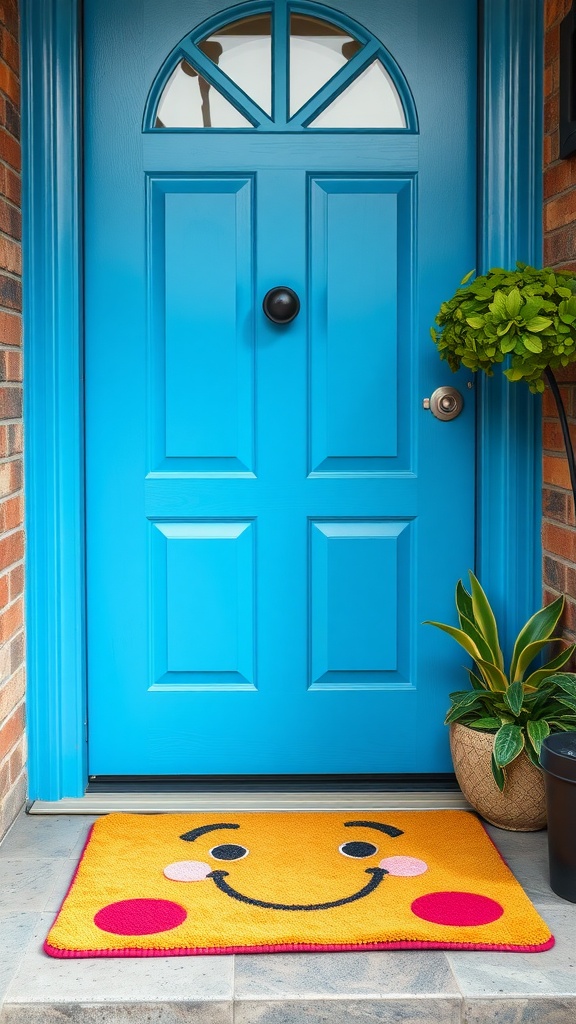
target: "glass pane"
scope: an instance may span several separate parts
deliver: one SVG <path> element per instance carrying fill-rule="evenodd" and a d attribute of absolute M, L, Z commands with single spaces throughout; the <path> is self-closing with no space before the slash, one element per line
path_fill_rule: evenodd
<path fill-rule="evenodd" d="M 215 63 L 248 95 L 267 113 L 271 114 L 271 18 L 268 13 L 232 22 L 198 44 L 199 48 Z"/>
<path fill-rule="evenodd" d="M 361 48 L 362 44 L 331 23 L 304 15 L 292 14 L 290 30 L 290 109 L 291 115 L 295 113 Z"/>
<path fill-rule="evenodd" d="M 252 128 L 253 126 L 234 106 L 196 71 L 188 61 L 182 60 L 177 66 L 166 84 L 157 109 L 156 127 L 175 128 Z"/>
<path fill-rule="evenodd" d="M 406 127 L 406 121 L 401 100 L 393 81 L 380 61 L 375 61 L 356 78 L 309 126 L 315 128 L 401 128 Z"/>

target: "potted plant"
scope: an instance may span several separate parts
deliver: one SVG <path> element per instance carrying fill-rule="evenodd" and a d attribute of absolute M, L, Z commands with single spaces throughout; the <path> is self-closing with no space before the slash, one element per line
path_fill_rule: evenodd
<path fill-rule="evenodd" d="M 459 580 L 455 591 L 459 627 L 436 622 L 428 622 L 452 636 L 474 660 L 477 671 L 467 670 L 473 688 L 450 693 L 451 705 L 445 720 L 451 727 L 450 743 L 456 776 L 464 796 L 486 820 L 502 828 L 520 831 L 538 830 L 546 824 L 544 784 L 539 762 L 541 744 L 549 733 L 576 730 L 576 674 L 560 671 L 574 654 L 576 644 L 569 645 L 541 667 L 533 667 L 533 662 L 550 643 L 566 645 L 566 640 L 552 636 L 563 611 L 564 597 L 537 611 L 522 628 L 515 642 L 509 667 L 506 673 L 495 617 L 485 593 L 476 577 L 470 572 L 470 593 Z"/>
<path fill-rule="evenodd" d="M 437 328 L 431 327 L 431 334 L 442 359 L 446 360 L 453 372 L 464 366 L 473 371 L 483 370 L 488 376 L 493 375 L 493 365 L 506 362 L 505 374 L 511 382 L 524 380 L 533 393 L 543 392 L 547 381 L 551 389 L 558 410 L 569 467 L 573 494 L 576 509 L 576 466 L 565 409 L 554 373 L 555 369 L 567 366 L 576 361 L 576 275 L 547 268 L 539 269 L 518 262 L 514 271 L 494 268 L 482 276 L 474 277 L 474 270 L 467 274 L 452 298 L 442 304 L 436 318 Z"/>

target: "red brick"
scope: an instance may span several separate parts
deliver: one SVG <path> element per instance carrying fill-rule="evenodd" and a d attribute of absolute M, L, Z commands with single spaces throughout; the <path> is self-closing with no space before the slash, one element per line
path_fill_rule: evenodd
<path fill-rule="evenodd" d="M 544 225 L 546 231 L 551 231 L 576 220 L 576 192 L 569 191 L 547 201 L 544 206 Z"/>
<path fill-rule="evenodd" d="M 544 56 L 545 64 L 548 65 L 558 58 L 559 50 L 559 44 L 560 36 L 558 23 L 549 28 L 545 35 Z"/>
<path fill-rule="evenodd" d="M 17 495 L 0 502 L 0 532 L 7 532 L 13 530 L 22 525 L 23 521 L 23 495 Z"/>
<path fill-rule="evenodd" d="M 556 22 L 562 20 L 570 8 L 571 0 L 545 0 L 545 11 L 544 15 L 545 19 L 545 25 L 547 29 Z"/>
<path fill-rule="evenodd" d="M 571 487 L 568 463 L 566 459 L 560 456 L 549 456 L 545 455 L 543 459 L 543 482 L 567 489 Z"/>
<path fill-rule="evenodd" d="M 10 669 L 13 674 L 20 668 L 24 670 L 25 651 L 24 646 L 24 631 L 19 632 L 10 640 Z"/>
<path fill-rule="evenodd" d="M 0 802 L 7 795 L 11 785 L 9 770 L 9 763 L 6 762 L 0 766 Z"/>
<path fill-rule="evenodd" d="M 21 346 L 22 342 L 22 321 L 20 316 L 16 314 L 11 314 L 0 310 L 0 343 L 6 345 Z"/>
<path fill-rule="evenodd" d="M 22 629 L 23 625 L 23 603 L 21 598 L 19 598 L 11 604 L 0 613 L 0 643 L 4 643 L 18 631 Z"/>
<path fill-rule="evenodd" d="M 3 164 L 0 164 L 0 194 L 19 207 L 21 203 L 21 178 L 15 171 Z"/>
<path fill-rule="evenodd" d="M 21 247 L 19 243 L 4 236 L 0 236 L 0 265 L 2 269 L 21 276 L 22 268 Z"/>
<path fill-rule="evenodd" d="M 13 674 L 0 688 L 0 721 L 5 720 L 12 711 L 23 699 L 25 692 L 25 674 L 22 668 Z"/>
<path fill-rule="evenodd" d="M 544 486 L 543 493 L 543 513 L 544 517 L 556 520 L 558 522 L 570 525 L 576 525 L 576 521 L 573 511 L 573 500 L 569 492 L 562 490 L 552 489 Z"/>
<path fill-rule="evenodd" d="M 22 382 L 22 355 L 20 351 L 12 351 L 0 350 L 0 382 Z"/>
<path fill-rule="evenodd" d="M 555 93 L 548 97 L 544 104 L 544 131 L 548 134 L 558 128 L 559 122 L 559 94 Z"/>
<path fill-rule="evenodd" d="M 543 404 L 542 409 L 544 417 L 557 417 L 558 414 L 553 394 L 547 386 L 543 396 Z M 560 387 L 560 392 L 562 400 L 569 414 L 570 414 L 572 397 L 570 388 L 564 387 Z"/>
<path fill-rule="evenodd" d="M 13 277 L 0 273 L 0 305 L 19 311 L 22 311 L 22 286 L 21 281 Z"/>
<path fill-rule="evenodd" d="M 6 27 L 2 27 L 0 35 L 0 55 L 5 62 L 11 69 L 17 76 L 19 72 L 19 51 L 18 42 Z"/>
<path fill-rule="evenodd" d="M 576 562 L 576 530 L 566 527 L 544 522 L 542 530 L 542 538 L 544 551 L 555 554 L 568 561 Z"/>
<path fill-rule="evenodd" d="M 16 0 L 1 0 L 0 5 L 0 24 L 4 25 L 12 34 L 16 39 L 18 38 L 19 28 L 18 6 Z"/>
<path fill-rule="evenodd" d="M 576 567 L 566 566 L 566 587 L 565 591 L 566 595 L 576 599 Z"/>
<path fill-rule="evenodd" d="M 24 766 L 24 739 L 22 738 L 13 750 L 9 758 L 10 781 L 13 783 L 17 780 L 21 773 Z"/>
<path fill-rule="evenodd" d="M 0 159 L 19 172 L 21 169 L 21 150 L 19 142 L 7 131 L 3 128 L 0 128 Z"/>
<path fill-rule="evenodd" d="M 23 593 L 24 589 L 24 569 L 23 565 L 18 565 L 8 573 L 9 583 L 9 599 L 12 600 Z"/>
<path fill-rule="evenodd" d="M 10 98 L 18 106 L 20 102 L 20 88 L 18 78 L 11 69 L 4 61 L 0 60 L 0 91 Z"/>
<path fill-rule="evenodd" d="M 22 530 L 19 530 L 5 537 L 0 537 L 0 571 L 5 569 L 22 560 L 24 553 L 24 534 Z"/>
<path fill-rule="evenodd" d="M 15 419 L 22 417 L 22 389 L 19 387 L 5 386 L 0 386 L 0 419 Z"/>
<path fill-rule="evenodd" d="M 21 704 L 0 728 L 0 762 L 5 756 L 11 750 L 23 734 L 24 722 L 24 710 Z"/>
<path fill-rule="evenodd" d="M 0 197 L 0 231 L 16 239 L 21 239 L 22 224 L 20 211 Z M 2 304 L 0 298 L 0 305 Z"/>
<path fill-rule="evenodd" d="M 543 560 L 543 572 L 544 584 L 557 591 L 563 593 L 565 588 L 566 576 L 566 566 L 562 563 L 549 556 L 545 556 Z"/>

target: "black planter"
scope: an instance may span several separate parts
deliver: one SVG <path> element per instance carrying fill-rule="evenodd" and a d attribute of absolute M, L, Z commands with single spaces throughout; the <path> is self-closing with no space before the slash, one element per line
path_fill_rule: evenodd
<path fill-rule="evenodd" d="M 576 732 L 563 732 L 553 734 L 544 740 L 541 751 L 541 763 L 544 773 L 547 806 L 549 863 L 551 888 L 556 894 L 572 903 L 576 903 Z"/>

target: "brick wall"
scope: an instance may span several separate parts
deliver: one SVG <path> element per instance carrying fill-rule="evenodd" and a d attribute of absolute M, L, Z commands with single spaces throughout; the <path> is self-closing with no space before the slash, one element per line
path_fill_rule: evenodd
<path fill-rule="evenodd" d="M 24 549 L 22 472 L 22 420 L 21 227 L 20 89 L 19 85 L 18 0 L 0 0 L 0 839 L 24 802 L 26 790 L 24 716 L 24 688 L 25 684 L 23 619 Z"/>

